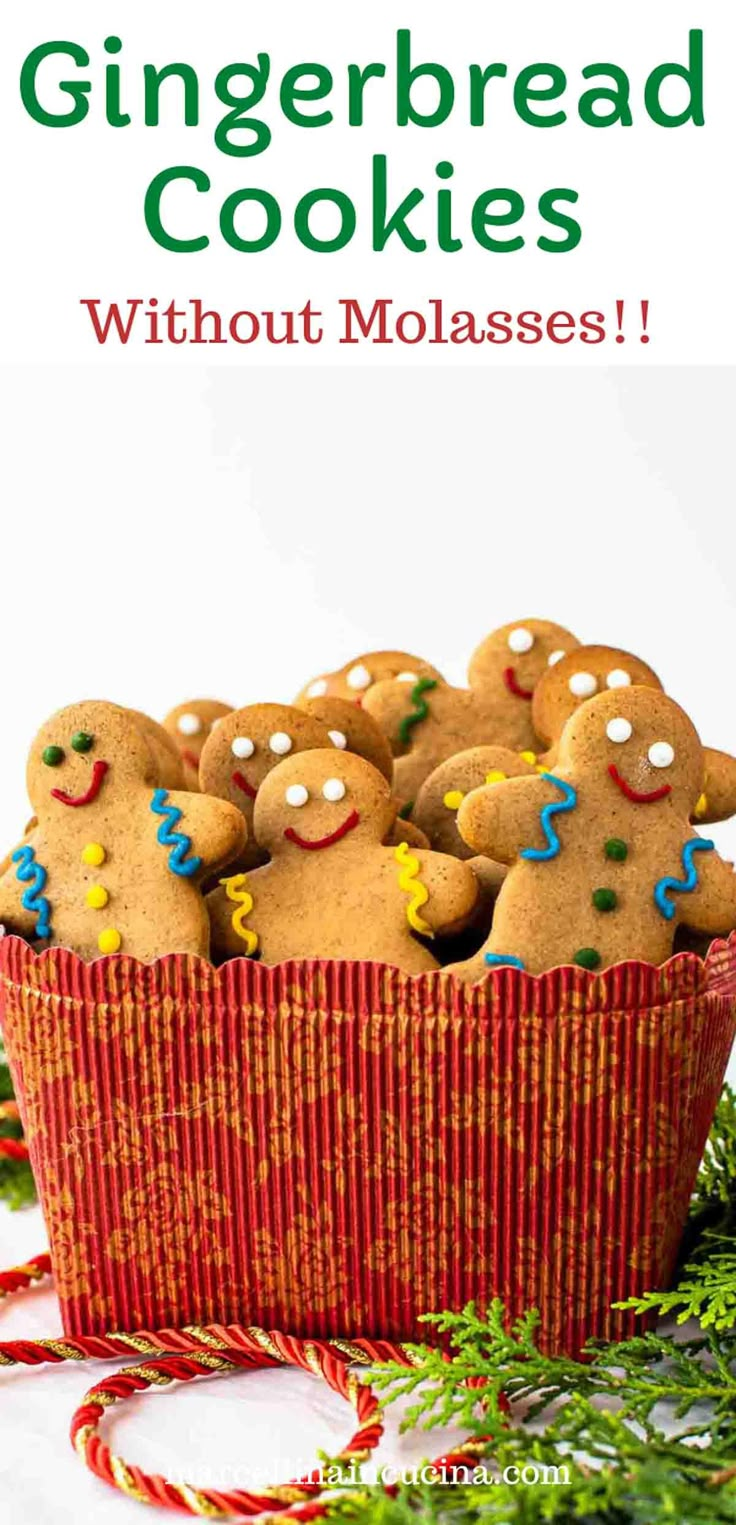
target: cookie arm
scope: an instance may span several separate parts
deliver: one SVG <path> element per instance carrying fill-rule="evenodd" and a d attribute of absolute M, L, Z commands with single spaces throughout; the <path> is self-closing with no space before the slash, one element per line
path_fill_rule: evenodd
<path fill-rule="evenodd" d="M 467 795 L 460 807 L 457 818 L 458 829 L 465 842 L 477 853 L 503 864 L 512 864 L 526 848 L 548 852 L 550 848 L 550 830 L 555 836 L 553 824 L 546 833 L 540 819 L 546 806 L 571 807 L 561 788 L 538 775 L 518 777 L 478 788 Z"/>
<path fill-rule="evenodd" d="M 470 864 L 441 853 L 413 849 L 405 845 L 396 849 L 396 860 L 399 867 L 399 888 L 404 898 L 408 921 L 413 930 L 436 933 L 463 926 L 474 910 L 478 897 L 478 884 Z"/>
<path fill-rule="evenodd" d="M 188 877 L 211 871 L 232 861 L 244 847 L 247 839 L 247 823 L 239 809 L 231 803 L 203 794 L 180 791 L 156 790 L 151 801 L 152 827 L 160 846 L 169 853 L 169 862 L 173 872 Z M 193 870 L 189 865 L 199 859 L 198 867 Z"/>
<path fill-rule="evenodd" d="M 701 809 L 697 810 L 694 818 L 699 822 L 712 823 L 726 820 L 736 814 L 736 758 L 724 752 L 709 748 L 704 748 L 705 782 Z"/>
<path fill-rule="evenodd" d="M 677 919 L 692 930 L 720 935 L 726 935 L 736 928 L 736 872 L 713 851 L 699 851 L 692 861 L 697 871 L 697 883 L 694 889 L 671 898 L 676 898 Z"/>
<path fill-rule="evenodd" d="M 19 846 L 6 855 L 0 866 L 0 924 L 9 933 L 14 933 L 31 940 L 35 937 L 40 911 L 40 897 L 45 884 L 41 884 L 40 878 L 35 879 L 32 870 L 38 843 L 38 832 L 33 831 L 26 833 Z M 26 878 L 19 879 L 19 872 L 24 870 L 23 860 L 13 861 L 16 855 L 25 849 L 29 849 L 25 857 L 31 868 L 25 870 Z M 28 902 L 34 899 L 34 887 L 37 895 L 37 909 L 28 908 Z"/>

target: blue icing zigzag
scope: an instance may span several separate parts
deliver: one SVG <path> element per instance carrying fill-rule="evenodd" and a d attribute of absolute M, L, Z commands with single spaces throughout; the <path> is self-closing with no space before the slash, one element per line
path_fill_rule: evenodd
<path fill-rule="evenodd" d="M 23 894 L 21 903 L 24 909 L 38 916 L 35 930 L 37 938 L 46 939 L 52 936 L 50 919 L 51 911 L 50 903 L 41 893 L 46 886 L 47 878 L 46 869 L 36 861 L 34 849 L 28 844 L 13 852 L 12 862 L 18 865 L 16 872 L 16 880 L 29 886 Z"/>
<path fill-rule="evenodd" d="M 675 906 L 668 898 L 668 893 L 690 893 L 696 889 L 698 882 L 698 875 L 693 860 L 694 854 L 699 851 L 712 851 L 715 847 L 714 841 L 697 837 L 687 841 L 682 850 L 682 861 L 685 877 L 682 881 L 672 877 L 664 877 L 657 882 L 654 889 L 654 898 L 656 906 L 664 918 L 671 921 L 675 915 Z"/>
<path fill-rule="evenodd" d="M 157 831 L 157 839 L 160 845 L 172 848 L 169 858 L 169 867 L 177 876 L 190 877 L 197 873 L 203 864 L 199 856 L 187 857 L 192 847 L 191 839 L 175 829 L 182 817 L 182 811 L 177 807 L 167 803 L 168 793 L 164 788 L 155 789 L 150 807 L 155 814 L 165 817 Z"/>
<path fill-rule="evenodd" d="M 548 803 L 540 813 L 540 823 L 548 845 L 545 849 L 527 848 L 520 853 L 521 858 L 531 861 L 540 862 L 552 861 L 561 851 L 561 844 L 551 820 L 557 814 L 573 811 L 577 803 L 577 793 L 573 786 L 550 773 L 540 775 L 563 793 L 563 800 Z"/>

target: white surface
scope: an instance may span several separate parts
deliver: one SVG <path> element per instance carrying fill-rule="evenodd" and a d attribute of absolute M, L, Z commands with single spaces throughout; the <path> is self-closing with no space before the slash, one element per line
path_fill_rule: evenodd
<path fill-rule="evenodd" d="M 101 1432 L 109 1445 L 127 1460 L 174 1480 L 200 1486 L 248 1487 L 281 1484 L 318 1466 L 318 1450 L 336 1455 L 356 1428 L 354 1412 L 342 1398 L 306 1372 L 284 1369 L 196 1379 L 190 1384 L 152 1392 L 123 1403 L 103 1421 Z M 0 1445 L 0 1517 L 4 1525 L 133 1525 L 146 1519 L 141 1505 L 106 1487 L 79 1461 L 67 1437 L 72 1417 L 89 1388 L 120 1367 L 138 1364 L 134 1354 L 120 1362 L 68 1363 L 55 1367 L 0 1369 L 1 1440 Z M 59 1310 L 53 1292 L 37 1288 L 0 1304 L 0 1340 L 51 1337 L 60 1331 Z M 440 1455 L 453 1439 L 453 1432 L 398 1436 L 398 1422 L 389 1413 L 377 1465 L 410 1469 Z M 38 1208 L 13 1215 L 0 1204 L 0 1267 L 5 1269 L 46 1248 L 45 1230 Z"/>
<path fill-rule="evenodd" d="M 441 347 L 394 345 L 389 356 L 396 366 L 471 364 L 477 375 L 490 368 L 587 365 L 733 361 L 736 309 L 731 299 L 734 228 L 732 108 L 736 13 L 728 4 L 695 7 L 687 0 L 625 0 L 592 6 L 586 1 L 454 0 L 451 27 L 443 0 L 379 1 L 347 11 L 343 0 L 216 1 L 203 28 L 201 0 L 159 0 L 153 5 L 104 6 L 90 0 L 34 0 L 32 5 L 4 7 L 0 29 L 0 132 L 6 145 L 2 197 L 12 225 L 4 247 L 3 353 L 14 360 L 90 360 L 102 367 L 129 363 L 243 366 L 257 360 L 288 372 L 298 365 L 381 365 L 387 352 L 378 346 L 338 347 L 335 314 L 339 298 L 392 298 L 396 309 L 425 307 L 431 297 L 444 296 L 454 309 L 606 311 L 610 322 L 617 298 L 627 301 L 628 343 Z M 328 316 L 328 343 L 314 347 L 144 348 L 139 327 L 130 346 L 99 349 L 81 301 L 154 297 L 162 307 L 198 296 L 226 311 L 301 308 L 308 298 Z M 24 56 L 40 41 L 62 36 L 83 44 L 91 55 L 89 117 L 77 127 L 51 131 L 32 122 L 21 106 L 17 80 Z M 223 113 L 212 92 L 216 71 L 233 60 L 252 61 L 260 49 L 272 53 L 272 75 L 261 115 L 274 131 L 268 152 L 246 159 L 224 157 L 213 145 L 213 128 Z M 458 82 L 454 117 L 437 129 L 395 126 L 394 61 L 396 25 L 412 27 L 414 61 L 438 60 L 450 66 Z M 664 60 L 685 61 L 689 27 L 705 32 L 705 127 L 654 127 L 643 111 L 643 81 Z M 268 254 L 244 255 L 228 249 L 219 238 L 218 210 L 228 194 L 250 184 L 275 194 L 284 209 L 284 233 Z M 358 208 L 357 236 L 341 254 L 312 254 L 296 243 L 292 210 L 306 190 L 334 185 L 350 195 Z M 210 235 L 212 245 L 201 254 L 168 254 L 153 242 L 142 219 L 145 190 L 159 170 L 182 163 L 202 167 L 213 184 L 204 196 L 187 187 L 169 194 L 166 212 L 175 233 Z M 396 240 L 380 255 L 371 251 L 371 160 L 387 154 L 392 205 L 418 186 L 428 198 L 411 222 L 430 241 L 427 252 L 413 255 Z M 325 61 L 335 73 L 332 125 L 302 130 L 285 123 L 278 108 L 278 85 L 286 67 L 305 60 Z M 523 66 L 542 60 L 556 62 L 568 73 L 567 123 L 550 130 L 526 126 L 512 110 L 512 82 Z M 502 255 L 484 252 L 470 237 L 470 209 L 478 194 L 496 186 L 514 188 L 525 198 L 524 250 Z M 610 59 L 630 73 L 633 127 L 584 127 L 576 115 L 584 65 Z M 176 60 L 196 65 L 203 97 L 200 128 L 181 126 L 180 85 L 170 81 L 163 97 L 161 127 L 142 127 L 142 67 Z M 583 241 L 571 254 L 551 255 L 538 250 L 537 198 L 551 186 L 576 189 Z M 104 38 L 109 27 L 122 37 L 123 104 L 134 120 L 121 130 L 105 125 L 103 105 Z M 437 162 L 454 163 L 455 228 L 466 246 L 454 255 L 438 252 L 434 230 Z M 386 61 L 388 78 L 368 85 L 364 127 L 346 127 L 346 64 Z M 468 126 L 468 65 L 506 62 L 510 77 L 492 82 L 485 129 Z M 44 104 L 58 110 L 58 80 L 76 76 L 73 66 L 48 62 L 40 83 Z M 639 344 L 638 303 L 650 300 L 650 346 Z M 683 103 L 676 84 L 666 98 L 673 111 Z"/>

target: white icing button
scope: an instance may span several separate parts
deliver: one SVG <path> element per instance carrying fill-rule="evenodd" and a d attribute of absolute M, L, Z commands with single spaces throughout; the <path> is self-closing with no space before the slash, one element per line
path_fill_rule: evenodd
<path fill-rule="evenodd" d="M 663 741 L 659 741 L 652 744 L 648 752 L 649 761 L 654 768 L 662 769 L 670 767 L 674 761 L 675 757 L 675 752 L 673 747 L 667 742 Z"/>
<path fill-rule="evenodd" d="M 191 712 L 188 712 L 181 715 L 177 722 L 177 727 L 180 733 L 185 736 L 194 736 L 200 733 L 202 729 L 202 721 L 197 715 Z"/>
<path fill-rule="evenodd" d="M 243 760 L 248 759 L 253 756 L 255 749 L 254 743 L 250 738 L 244 737 L 236 737 L 231 744 L 231 752 L 237 758 Z"/>
<path fill-rule="evenodd" d="M 631 737 L 633 733 L 633 728 L 630 722 L 624 717 L 616 717 L 609 721 L 606 727 L 606 734 L 609 740 L 617 744 L 622 744 L 628 741 Z"/>
<path fill-rule="evenodd" d="M 593 674 L 582 671 L 573 674 L 569 681 L 569 689 L 572 695 L 579 698 L 586 698 L 590 697 L 596 693 L 598 688 L 597 680 Z"/>
<path fill-rule="evenodd" d="M 326 679 L 322 678 L 313 681 L 307 688 L 307 696 L 310 698 L 319 698 L 327 695 L 328 684 Z"/>
<path fill-rule="evenodd" d="M 408 671 L 400 673 L 397 677 L 397 681 L 415 684 L 418 682 L 418 675 Z"/>
<path fill-rule="evenodd" d="M 534 644 L 534 637 L 532 633 L 525 628 L 521 627 L 514 630 L 509 634 L 508 641 L 509 649 L 515 654 L 521 655 L 531 650 Z"/>
<path fill-rule="evenodd" d="M 293 807 L 299 808 L 305 805 L 309 798 L 309 793 L 306 787 L 301 784 L 293 784 L 286 789 L 285 794 L 285 799 L 287 804 Z"/>
<path fill-rule="evenodd" d="M 552 653 L 548 659 L 548 667 L 554 667 L 557 663 L 563 659 L 566 653 L 562 650 L 559 650 Z"/>
<path fill-rule="evenodd" d="M 293 744 L 291 737 L 286 732 L 276 732 L 269 738 L 269 747 L 270 751 L 277 755 L 282 756 L 287 754 L 291 751 Z"/>
<path fill-rule="evenodd" d="M 371 675 L 367 668 L 361 664 L 357 664 L 348 672 L 346 681 L 349 687 L 356 690 L 362 690 L 370 686 L 373 680 Z"/>
<path fill-rule="evenodd" d="M 630 686 L 632 681 L 629 673 L 622 669 L 615 669 L 608 674 L 606 682 L 609 689 L 615 689 Z"/>
<path fill-rule="evenodd" d="M 343 750 L 347 748 L 347 738 L 344 733 L 338 730 L 330 730 L 328 734 L 334 746 Z"/>
<path fill-rule="evenodd" d="M 330 802 L 338 802 L 344 798 L 346 793 L 346 786 L 342 780 L 335 778 L 331 778 L 326 781 L 322 789 L 322 793 L 325 799 Z"/>

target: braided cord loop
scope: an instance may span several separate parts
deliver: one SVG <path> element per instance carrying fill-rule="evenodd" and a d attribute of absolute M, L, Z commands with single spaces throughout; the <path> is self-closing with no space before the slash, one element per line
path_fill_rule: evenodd
<path fill-rule="evenodd" d="M 0 1342 L 0 1367 L 129 1357 L 132 1352 L 145 1360 L 117 1372 L 89 1389 L 73 1416 L 70 1437 L 77 1454 L 97 1477 L 134 1500 L 199 1518 L 247 1518 L 267 1512 L 272 1515 L 287 1513 L 290 1520 L 308 1521 L 330 1513 L 321 1469 L 299 1479 L 261 1490 L 204 1488 L 173 1482 L 132 1465 L 113 1452 L 98 1432 L 106 1412 L 123 1401 L 156 1387 L 245 1370 L 295 1366 L 320 1378 L 351 1405 L 358 1423 L 354 1433 L 334 1461 L 335 1466 L 359 1465 L 369 1459 L 384 1436 L 380 1402 L 368 1383 L 356 1376 L 352 1366 L 370 1367 L 388 1361 L 417 1366 L 421 1359 L 411 1346 L 380 1340 L 306 1340 L 254 1327 L 213 1324 L 133 1333 L 113 1332 L 104 1336 L 75 1336 Z M 0 1276 L 0 1297 L 26 1289 L 51 1273 L 50 1256 L 40 1255 Z M 440 1481 L 471 1468 L 484 1447 L 475 1436 L 432 1463 Z M 364 1499 L 365 1488 L 341 1492 L 340 1498 Z M 396 1493 L 395 1485 L 385 1485 L 386 1495 Z"/>

